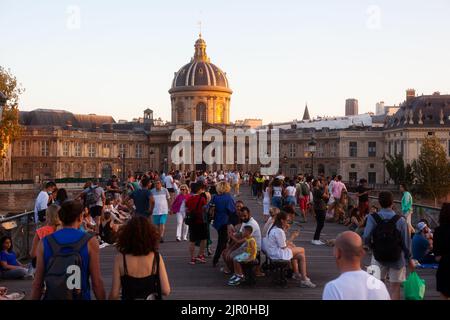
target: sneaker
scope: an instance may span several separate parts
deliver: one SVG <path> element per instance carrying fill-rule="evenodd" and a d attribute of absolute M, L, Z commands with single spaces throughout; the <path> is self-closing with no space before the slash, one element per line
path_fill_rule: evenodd
<path fill-rule="evenodd" d="M 206 263 L 206 261 L 205 256 L 202 255 L 197 257 L 194 259 L 198 262 L 202 263 Z"/>
<path fill-rule="evenodd" d="M 187 241 L 189 240 L 185 237 L 184 239 L 183 237 L 183 241 Z"/>
<path fill-rule="evenodd" d="M 177 237 L 176 240 L 176 242 L 181 242 L 181 239 Z"/>
<path fill-rule="evenodd" d="M 228 282 L 228 285 L 232 286 L 236 286 L 240 284 L 242 281 L 244 277 L 240 275 L 237 275 L 235 279 L 231 280 L 231 278 Z"/>
<path fill-rule="evenodd" d="M 196 259 L 194 258 L 192 258 L 190 262 L 189 263 L 189 264 L 194 265 L 196 264 Z"/>
<path fill-rule="evenodd" d="M 300 287 L 305 288 L 314 288 L 317 286 L 314 283 L 313 284 L 309 278 L 305 279 L 307 280 L 302 280 L 300 283 Z"/>
<path fill-rule="evenodd" d="M 232 282 L 236 280 L 236 278 L 240 277 L 236 274 L 234 274 L 229 278 L 228 282 Z"/>
<path fill-rule="evenodd" d="M 320 240 L 313 240 L 312 239 L 311 244 L 316 245 L 325 245 L 325 243 Z"/>
<path fill-rule="evenodd" d="M 162 237 L 160 240 L 160 243 L 164 243 L 164 239 Z"/>
<path fill-rule="evenodd" d="M 302 276 L 300 274 L 296 273 L 294 273 L 292 277 L 292 279 L 299 281 L 303 280 L 302 279 Z"/>

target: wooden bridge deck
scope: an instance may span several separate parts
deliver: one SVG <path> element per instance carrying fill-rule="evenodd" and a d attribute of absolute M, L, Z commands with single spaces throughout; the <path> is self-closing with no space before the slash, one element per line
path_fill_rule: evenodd
<path fill-rule="evenodd" d="M 166 299 L 221 300 L 231 299 L 244 300 L 251 300 L 266 299 L 273 300 L 280 299 L 284 300 L 291 299 L 321 299 L 322 292 L 325 284 L 336 277 L 338 273 L 333 256 L 331 247 L 323 246 L 314 246 L 310 244 L 315 228 L 315 222 L 311 217 L 307 224 L 302 224 L 300 237 L 295 241 L 298 246 L 304 247 L 306 251 L 308 275 L 317 286 L 315 289 L 300 288 L 296 282 L 290 281 L 287 288 L 275 287 L 268 278 L 258 278 L 256 286 L 251 288 L 245 287 L 230 287 L 226 284 L 228 277 L 220 272 L 219 267 L 213 269 L 210 257 L 207 264 L 201 265 L 189 265 L 188 242 L 175 242 L 175 216 L 169 216 L 165 241 L 161 246 L 160 251 L 165 261 L 172 290 L 171 295 Z M 111 287 L 112 266 L 115 250 L 112 246 L 101 249 L 101 267 L 105 288 L 108 293 Z M 249 188 L 243 186 L 241 198 L 250 209 L 258 222 L 262 223 L 262 204 L 251 198 Z M 419 275 L 426 280 L 427 287 L 425 299 L 439 299 L 439 295 L 435 288 L 435 270 L 418 270 Z M 0 281 L 0 286 L 7 286 L 10 292 L 25 291 L 28 298 L 31 290 L 31 280 Z M 321 239 L 333 239 L 340 232 L 344 231 L 346 227 L 333 223 L 326 223 Z M 213 248 L 216 241 L 216 233 L 212 228 Z M 368 266 L 368 257 L 365 262 Z"/>

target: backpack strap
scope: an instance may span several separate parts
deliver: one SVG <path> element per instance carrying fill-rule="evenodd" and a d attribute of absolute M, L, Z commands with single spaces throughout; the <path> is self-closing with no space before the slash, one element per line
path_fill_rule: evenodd
<path fill-rule="evenodd" d="M 389 222 L 393 222 L 395 225 L 400 219 L 401 218 L 403 217 L 397 214 L 389 220 L 391 221 Z"/>
<path fill-rule="evenodd" d="M 377 225 L 378 224 L 379 224 L 383 222 L 383 220 L 378 213 L 374 212 L 376 213 L 371 214 L 371 215 L 374 219 Z"/>
<path fill-rule="evenodd" d="M 94 235 L 89 233 L 85 233 L 78 241 L 73 243 L 61 244 L 57 242 L 55 236 L 54 238 L 54 233 L 45 238 L 47 238 L 49 244 L 53 254 L 59 253 L 61 249 L 61 248 L 70 247 L 76 252 L 79 252 L 83 247 Z"/>

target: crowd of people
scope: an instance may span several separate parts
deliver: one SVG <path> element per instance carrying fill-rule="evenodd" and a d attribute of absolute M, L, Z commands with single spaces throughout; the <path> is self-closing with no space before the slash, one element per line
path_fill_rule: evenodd
<path fill-rule="evenodd" d="M 163 257 L 160 252 L 161 245 L 168 237 L 180 242 L 189 242 L 186 262 L 192 265 L 207 263 L 209 255 L 213 266 L 228 276 L 226 285 L 237 286 L 247 281 L 244 269 L 245 265 L 254 265 L 255 277 L 265 277 L 261 260 L 286 261 L 292 271 L 292 279 L 304 288 L 315 288 L 316 284 L 309 278 L 307 258 L 310 253 L 295 244 L 295 239 L 303 236 L 297 227 L 313 218 L 316 225 L 311 245 L 334 245 L 334 254 L 341 276 L 325 285 L 322 299 L 400 299 L 400 287 L 407 274 L 418 266 L 432 264 L 438 265 L 437 288 L 445 298 L 450 298 L 450 217 L 450 204 L 444 204 L 440 216 L 440 225 L 433 233 L 427 220 L 421 220 L 414 229 L 411 221 L 413 200 L 405 184 L 399 187 L 402 194 L 400 215 L 393 210 L 394 200 L 391 192 L 379 192 L 378 205 L 369 206 L 370 189 L 365 179 L 361 179 L 356 189 L 357 202 L 351 197 L 340 175 L 329 177 L 300 175 L 290 178 L 281 174 L 271 177 L 255 173 L 234 171 L 202 172 L 160 172 L 150 171 L 142 175 L 129 175 L 127 181 L 121 181 L 114 175 L 103 185 L 97 180 L 88 181 L 80 193 L 70 198 L 67 191 L 52 182 L 47 183 L 37 197 L 34 210 L 34 219 L 38 226 L 30 253 L 32 259 L 29 267 L 18 262 L 13 250 L 11 238 L 1 238 L 0 275 L 7 280 L 33 276 L 32 299 L 90 299 L 91 287 L 97 299 L 107 299 L 100 270 L 99 249 L 112 244 L 118 249 L 113 268 L 112 288 L 108 299 L 160 299 L 170 293 L 170 285 Z M 253 199 L 262 205 L 263 227 L 256 220 L 250 206 L 241 199 L 241 184 L 249 185 Z M 327 220 L 341 224 L 349 229 L 332 240 L 323 241 L 320 236 Z M 60 271 L 70 265 L 80 267 L 72 272 L 81 274 L 81 286 L 74 288 L 67 288 L 65 279 L 70 275 Z M 368 250 L 372 252 L 371 265 L 380 269 L 380 280 L 361 269 L 362 261 Z M 176 223 L 176 233 L 167 236 L 165 226 L 172 214 Z M 213 253 L 212 232 L 217 235 Z M 373 289 L 366 285 L 369 280 L 376 284 Z"/>

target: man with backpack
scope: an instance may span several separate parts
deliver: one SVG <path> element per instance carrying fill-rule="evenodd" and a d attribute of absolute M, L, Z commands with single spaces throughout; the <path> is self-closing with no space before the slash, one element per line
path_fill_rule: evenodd
<path fill-rule="evenodd" d="M 98 185 L 98 179 L 95 179 L 92 183 L 90 187 L 86 188 L 82 193 L 85 199 L 85 204 L 88 206 L 91 217 L 95 220 L 96 226 L 96 231 L 98 234 L 98 229 L 100 222 L 100 217 L 102 213 L 102 210 L 106 200 L 105 192 L 103 188 Z"/>
<path fill-rule="evenodd" d="M 371 263 L 374 271 L 379 270 L 380 280 L 385 280 L 387 275 L 389 275 L 389 292 L 392 300 L 400 300 L 400 287 L 402 282 L 406 280 L 406 265 L 409 265 L 410 270 L 414 270 L 414 263 L 412 259 L 411 248 L 411 239 L 406 221 L 402 216 L 398 215 L 392 210 L 393 202 L 393 196 L 391 192 L 384 191 L 379 193 L 379 201 L 381 208 L 378 213 L 373 213 L 367 217 L 367 223 L 363 237 L 365 244 L 369 246 L 373 252 L 372 262 Z"/>
<path fill-rule="evenodd" d="M 99 243 L 94 235 L 78 230 L 83 220 L 83 207 L 79 201 L 64 201 L 58 214 L 63 226 L 63 228 L 44 238 L 39 244 L 37 251 L 37 263 L 35 276 L 32 287 L 32 293 L 31 297 L 34 301 L 42 299 L 47 300 L 91 300 L 90 291 L 91 293 L 90 281 L 92 284 L 92 288 L 97 300 L 104 300 L 106 296 L 100 271 Z"/>

